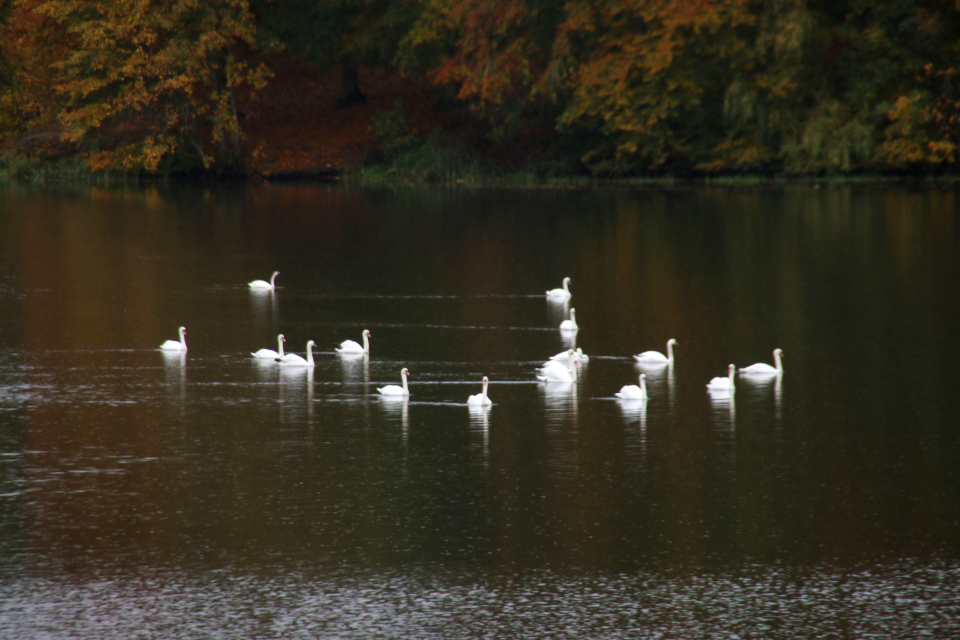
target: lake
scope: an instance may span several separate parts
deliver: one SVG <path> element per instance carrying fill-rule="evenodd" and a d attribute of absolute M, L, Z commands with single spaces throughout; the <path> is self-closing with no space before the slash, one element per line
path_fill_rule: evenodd
<path fill-rule="evenodd" d="M 294 182 L 245 186 L 3 187 L 0 191 L 0 638 L 42 638 L 951 638 L 960 635 L 960 190 L 954 187 L 777 185 L 763 188 L 369 189 Z M 711 397 L 705 385 L 730 365 L 773 364 L 773 349 L 783 350 L 783 374 L 737 377 L 732 397 Z M 550 357 L 572 348 L 585 352 L 575 383 L 540 382 L 535 373 Z M 315 367 L 281 367 L 250 354 L 276 345 L 282 332 L 287 352 L 302 354 L 313 339 Z M 670 338 L 677 340 L 670 366 L 639 365 L 632 355 L 665 348 Z M 644 373 L 649 399 L 630 403 L 613 395 Z M 360 340 L 371 331 L 369 355 L 346 357 L 334 350 L 345 339 Z M 400 369 L 409 368 L 409 398 L 382 398 L 376 388 L 400 383 Z M 492 407 L 467 406 L 487 375 Z M 186 327 L 186 354 L 157 349 Z M 246 283 L 279 272 L 274 291 L 253 292 Z M 544 295 L 567 278 L 572 297 L 558 302 Z M 575 308 L 577 333 L 557 329 Z"/>

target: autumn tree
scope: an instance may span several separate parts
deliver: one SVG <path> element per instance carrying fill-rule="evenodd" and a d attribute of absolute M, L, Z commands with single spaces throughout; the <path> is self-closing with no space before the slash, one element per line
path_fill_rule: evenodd
<path fill-rule="evenodd" d="M 244 161 L 243 128 L 240 100 L 263 86 L 268 73 L 262 65 L 250 62 L 249 51 L 256 43 L 254 23 L 246 0 L 216 0 L 204 3 L 188 0 L 165 2 L 154 0 L 103 0 L 92 2 L 76 0 L 20 0 L 34 14 L 65 30 L 73 46 L 53 65 L 60 77 L 56 89 L 66 102 L 59 114 L 64 138 L 78 146 L 92 168 L 157 171 L 166 168 L 241 169 Z"/>
<path fill-rule="evenodd" d="M 15 3 L 7 2 L 0 5 L 0 106 L 0 138 L 8 145 L 28 149 L 37 141 L 58 140 L 62 129 L 57 118 L 66 103 L 56 90 L 60 77 L 54 68 L 55 63 L 70 53 L 71 41 L 64 29 L 52 20 L 35 12 L 34 9 L 39 0 L 30 1 L 22 0 Z"/>
<path fill-rule="evenodd" d="M 912 83 L 902 86 L 900 92 L 889 102 L 884 114 L 886 118 L 882 139 L 877 151 L 878 160 L 887 166 L 900 169 L 955 168 L 960 158 L 960 35 L 960 5 L 946 2 L 933 2 L 916 10 L 910 17 L 911 32 L 915 34 L 917 47 L 923 50 L 923 68 L 915 71 Z"/>

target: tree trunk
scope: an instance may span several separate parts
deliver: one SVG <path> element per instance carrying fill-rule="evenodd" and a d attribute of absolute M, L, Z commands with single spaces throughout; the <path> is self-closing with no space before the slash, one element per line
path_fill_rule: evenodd
<path fill-rule="evenodd" d="M 355 64 L 347 63 L 341 64 L 341 89 L 335 103 L 335 109 L 342 109 L 359 104 L 366 104 L 367 98 L 362 92 L 360 88 L 358 68 Z"/>

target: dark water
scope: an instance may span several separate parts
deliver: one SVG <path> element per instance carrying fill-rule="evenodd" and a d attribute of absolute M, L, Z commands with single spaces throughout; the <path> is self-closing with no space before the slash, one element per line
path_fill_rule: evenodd
<path fill-rule="evenodd" d="M 957 190 L 867 187 L 668 190 L 365 190 L 307 185 L 262 186 L 237 189 L 168 188 L 48 190 L 7 188 L 0 193 L 0 638 L 318 638 L 475 637 L 646 638 L 960 638 L 960 201 Z M 771 363 L 774 347 L 785 351 L 782 377 L 738 381 L 734 401 L 710 399 L 704 385 L 732 364 Z M 549 357 L 572 345 L 590 355 L 576 384 L 539 383 L 534 370 Z M 315 369 L 290 371 L 254 361 L 249 352 L 274 347 L 280 332 L 293 352 L 316 340 Z M 639 368 L 630 355 L 663 347 L 670 337 L 679 342 L 672 368 Z M 373 333 L 369 358 L 342 358 L 332 349 L 367 328 Z M 613 397 L 646 370 L 650 400 L 638 406 Z M 382 399 L 375 388 L 398 383 L 402 366 L 411 370 L 409 401 Z M 189 354 L 169 356 L 156 348 L 186 325 Z M 484 375 L 490 378 L 491 409 L 467 408 Z M 275 293 L 253 294 L 245 284 L 280 270 Z M 570 303 L 552 304 L 542 293 L 572 278 Z M 556 329 L 573 306 L 580 329 L 571 339 Z"/>

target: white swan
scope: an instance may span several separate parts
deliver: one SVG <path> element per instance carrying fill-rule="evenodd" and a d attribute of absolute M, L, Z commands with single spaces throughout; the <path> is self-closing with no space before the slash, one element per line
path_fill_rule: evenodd
<path fill-rule="evenodd" d="M 570 312 L 570 318 L 562 322 L 559 327 L 560 331 L 569 332 L 578 331 L 578 326 L 575 319 L 575 309 L 571 307 Z"/>
<path fill-rule="evenodd" d="M 407 380 L 409 373 L 408 369 L 404 367 L 401 371 L 402 386 L 392 385 L 388 385 L 382 388 L 378 388 L 377 390 L 381 395 L 388 396 L 410 396 L 409 392 Z"/>
<path fill-rule="evenodd" d="M 579 348 L 575 349 L 577 350 L 571 349 L 558 353 L 550 358 L 552 360 L 575 360 L 579 362 L 585 362 L 589 361 L 589 357 Z"/>
<path fill-rule="evenodd" d="M 180 341 L 168 340 L 160 345 L 160 349 L 166 351 L 176 351 L 187 352 L 187 346 L 185 338 L 186 332 L 185 327 L 180 326 L 179 331 Z"/>
<path fill-rule="evenodd" d="M 728 394 L 732 395 L 735 391 L 735 387 L 734 380 L 736 372 L 736 366 L 731 363 L 728 367 L 728 376 L 724 377 L 713 377 L 707 385 L 707 391 L 713 394 Z"/>
<path fill-rule="evenodd" d="M 781 349 L 779 347 L 773 351 L 773 355 L 775 363 L 775 367 L 765 363 L 758 363 L 739 369 L 741 374 L 764 375 L 775 375 L 783 372 L 781 357 L 783 353 Z"/>
<path fill-rule="evenodd" d="M 248 283 L 248 285 L 251 289 L 266 290 L 275 290 L 275 279 L 279 272 L 274 270 L 269 283 L 263 280 L 255 280 Z"/>
<path fill-rule="evenodd" d="M 307 358 L 305 359 L 297 354 L 288 354 L 277 360 L 280 366 L 289 367 L 314 367 L 315 364 L 312 352 L 312 347 L 317 345 L 313 340 L 309 340 L 306 344 Z"/>
<path fill-rule="evenodd" d="M 563 382 L 567 383 L 576 381 L 578 364 L 575 360 L 571 360 L 572 369 L 557 360 L 551 360 L 544 364 L 539 371 L 537 376 L 538 380 L 546 382 Z"/>
<path fill-rule="evenodd" d="M 482 392 L 479 394 L 469 396 L 467 401 L 468 405 L 477 406 L 487 406 L 493 404 L 487 395 L 488 381 L 487 375 L 482 378 Z"/>
<path fill-rule="evenodd" d="M 667 343 L 667 349 L 668 355 L 666 356 L 657 351 L 649 351 L 643 352 L 637 355 L 633 356 L 637 362 L 645 364 L 673 364 L 674 361 L 673 346 L 678 344 L 676 340 L 671 338 Z"/>
<path fill-rule="evenodd" d="M 645 374 L 641 373 L 639 376 L 639 386 L 635 385 L 626 385 L 621 388 L 620 392 L 615 393 L 616 397 L 627 400 L 647 400 L 648 398 L 645 381 Z"/>
<path fill-rule="evenodd" d="M 569 299 L 572 295 L 569 290 L 568 286 L 571 281 L 570 277 L 565 277 L 563 280 L 562 288 L 556 288 L 546 292 L 547 297 L 555 299 Z"/>
<path fill-rule="evenodd" d="M 352 340 L 346 340 L 341 343 L 339 348 L 335 349 L 338 353 L 347 354 L 358 354 L 369 353 L 369 337 L 373 334 L 368 330 L 364 330 L 362 335 L 363 341 L 363 346 Z"/>
<path fill-rule="evenodd" d="M 251 353 L 252 356 L 259 359 L 270 359 L 275 360 L 285 358 L 283 344 L 285 341 L 283 334 L 278 334 L 278 351 L 264 348 L 259 350 L 255 353 Z"/>

